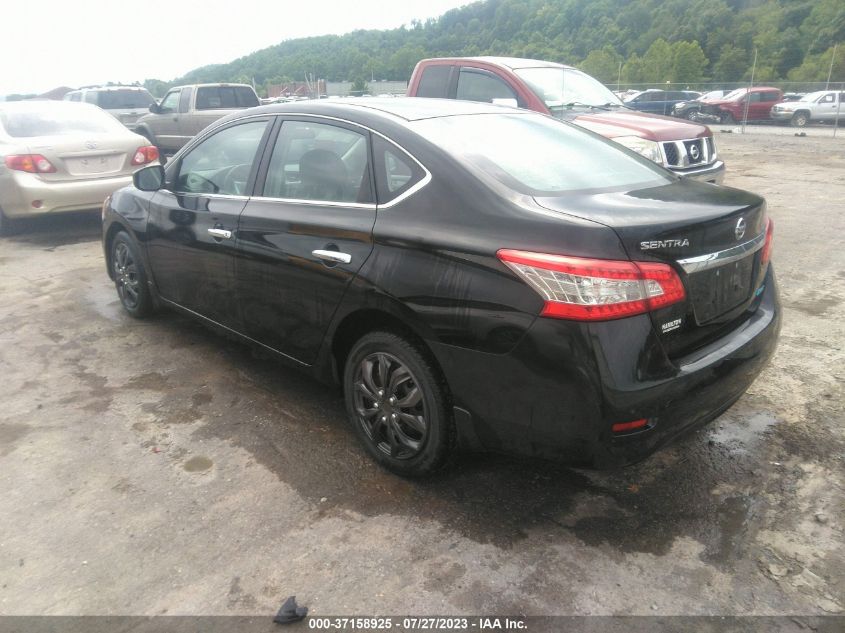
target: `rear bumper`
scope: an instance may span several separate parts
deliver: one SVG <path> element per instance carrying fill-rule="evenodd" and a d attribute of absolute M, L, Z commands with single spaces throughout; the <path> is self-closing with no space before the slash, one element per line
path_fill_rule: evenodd
<path fill-rule="evenodd" d="M 717 184 L 722 184 L 725 176 L 725 165 L 723 161 L 718 160 L 706 167 L 682 170 L 672 170 L 677 174 L 684 177 L 704 182 L 709 182 Z"/>
<path fill-rule="evenodd" d="M 6 176 L 0 179 L 0 206 L 7 217 L 19 217 L 50 213 L 77 211 L 101 207 L 106 197 L 118 189 L 132 183 L 132 175 L 123 175 L 105 178 L 59 182 L 45 181 L 36 175 L 22 172 L 12 174 L 7 172 Z M 40 201 L 40 207 L 33 207 L 33 201 Z"/>
<path fill-rule="evenodd" d="M 592 324 L 538 318 L 516 348 L 509 354 L 495 355 L 435 344 L 431 345 L 446 374 L 456 408 L 456 421 L 463 445 L 477 449 L 536 456 L 601 468 L 617 467 L 640 461 L 679 435 L 715 419 L 744 393 L 774 354 L 781 324 L 780 306 L 774 276 L 770 273 L 761 300 L 754 313 L 738 328 L 708 346 L 674 362 L 667 358 L 655 334 L 648 315 Z M 623 435 L 612 434 L 611 425 L 644 418 L 649 421 L 646 429 Z"/>

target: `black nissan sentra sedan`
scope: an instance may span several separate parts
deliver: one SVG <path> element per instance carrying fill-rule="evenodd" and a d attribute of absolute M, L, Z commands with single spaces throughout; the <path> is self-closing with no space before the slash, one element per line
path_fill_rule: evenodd
<path fill-rule="evenodd" d="M 443 465 L 458 448 L 528 454 L 603 468 L 640 460 L 679 434 L 716 418 L 741 396 L 773 355 L 780 326 L 780 306 L 771 262 L 772 226 L 763 199 L 739 190 L 686 180 L 593 133 L 536 113 L 490 105 L 430 99 L 370 99 L 358 103 L 302 102 L 244 110 L 220 120 L 183 148 L 168 164 L 139 170 L 132 186 L 115 192 L 104 206 L 104 245 L 108 269 L 125 310 L 142 318 L 159 306 L 174 307 L 270 350 L 322 380 L 341 384 L 350 421 L 370 455 L 390 470 L 407 475 L 425 474 Z"/>

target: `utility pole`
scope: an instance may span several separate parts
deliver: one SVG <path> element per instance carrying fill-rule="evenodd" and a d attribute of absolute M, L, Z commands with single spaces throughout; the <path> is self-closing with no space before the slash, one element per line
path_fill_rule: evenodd
<path fill-rule="evenodd" d="M 742 129 L 742 134 L 744 134 L 746 128 L 748 109 L 750 104 L 751 90 L 754 84 L 754 78 L 756 67 L 757 56 L 758 52 L 756 47 L 755 49 L 754 58 L 752 69 L 751 78 L 751 82 L 745 97 L 745 105 L 743 114 Z"/>
<path fill-rule="evenodd" d="M 826 90 L 828 89 L 831 77 L 832 71 L 833 66 L 836 54 L 838 44 L 837 42 L 834 46 L 833 50 L 827 79 L 825 89 Z"/>
<path fill-rule="evenodd" d="M 618 93 L 620 90 L 621 80 L 621 76 L 622 68 L 623 64 L 621 60 L 619 62 L 618 72 L 617 91 Z"/>

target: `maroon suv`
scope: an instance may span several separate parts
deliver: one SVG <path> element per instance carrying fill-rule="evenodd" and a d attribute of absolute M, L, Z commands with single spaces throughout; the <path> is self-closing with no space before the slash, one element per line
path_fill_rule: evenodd
<path fill-rule="evenodd" d="M 422 60 L 416 65 L 409 84 L 408 96 L 458 99 L 519 107 L 551 115 L 577 124 L 611 139 L 681 175 L 709 182 L 721 183 L 724 177 L 725 165 L 718 157 L 712 133 L 706 126 L 661 116 L 642 113 L 629 109 L 608 89 L 594 78 L 572 67 L 552 62 L 518 58 L 478 57 L 474 58 L 439 58 Z"/>
<path fill-rule="evenodd" d="M 728 124 L 745 119 L 747 114 L 747 121 L 764 120 L 771 120 L 770 112 L 774 105 L 783 101 L 783 93 L 780 89 L 772 87 L 756 87 L 752 88 L 738 88 L 721 98 L 703 101 L 700 110 L 702 114 L 718 117 L 720 123 Z"/>

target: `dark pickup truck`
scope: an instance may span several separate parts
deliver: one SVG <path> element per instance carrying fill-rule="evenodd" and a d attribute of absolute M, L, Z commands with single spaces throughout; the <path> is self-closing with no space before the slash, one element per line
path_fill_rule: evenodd
<path fill-rule="evenodd" d="M 718 157 L 712 133 L 707 126 L 639 112 L 629 109 L 608 89 L 594 78 L 572 67 L 552 62 L 519 58 L 477 57 L 473 58 L 439 58 L 422 60 L 415 66 L 408 89 L 407 96 L 459 99 L 525 108 L 557 117 L 598 133 L 658 163 L 680 175 L 708 182 L 722 183 L 726 166 Z"/>

